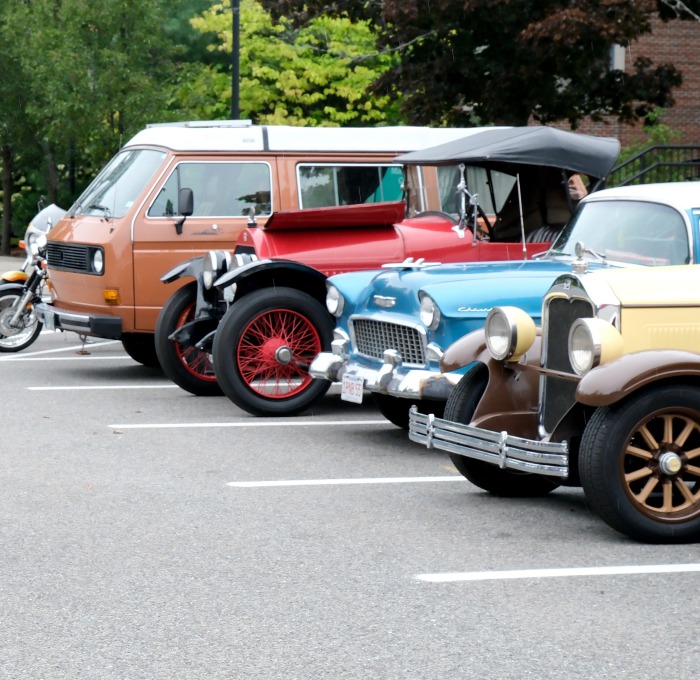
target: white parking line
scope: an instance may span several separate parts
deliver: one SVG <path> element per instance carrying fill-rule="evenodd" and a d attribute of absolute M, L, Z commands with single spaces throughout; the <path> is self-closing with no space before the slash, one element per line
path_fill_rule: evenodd
<path fill-rule="evenodd" d="M 415 578 L 422 581 L 439 583 L 463 581 L 477 581 L 548 578 L 555 577 L 594 576 L 664 573 L 700 572 L 700 564 L 667 564 L 665 565 L 647 565 L 569 568 L 535 569 L 503 571 L 455 572 L 424 574 L 415 575 Z"/>
<path fill-rule="evenodd" d="M 93 348 L 118 343 L 118 340 L 110 340 L 102 342 L 91 342 L 87 344 L 81 344 L 47 350 L 43 350 L 31 352 L 23 352 L 21 356 L 9 356 L 7 355 L 0 357 L 0 361 L 24 361 L 42 359 L 60 360 L 98 358 L 98 357 L 91 357 L 87 355 L 78 355 L 70 357 L 47 357 L 46 355 L 72 351 L 86 350 L 86 348 Z M 133 360 L 125 354 L 122 354 L 111 357 L 99 357 L 101 359 L 105 358 L 120 359 L 128 359 Z"/>
<path fill-rule="evenodd" d="M 178 388 L 179 385 L 163 383 L 165 384 L 145 385 L 105 385 L 83 386 L 42 386 L 28 387 L 25 389 L 32 391 L 42 391 L 87 390 L 112 390 L 155 389 L 165 389 Z"/>
<path fill-rule="evenodd" d="M 11 362 L 38 362 L 42 361 L 49 362 L 72 361 L 87 361 L 120 360 L 134 362 L 128 355 L 109 355 L 101 356 L 75 355 L 77 356 L 59 357 L 49 357 L 45 356 L 29 357 L 20 356 L 16 357 L 10 357 L 6 356 L 0 357 L 0 362 L 8 361 Z"/>
<path fill-rule="evenodd" d="M 175 423 L 116 424 L 111 424 L 106 427 L 121 429 L 158 429 L 193 428 L 262 427 L 323 426 L 350 425 L 390 425 L 389 421 L 384 419 L 380 420 L 306 420 L 285 418 L 281 420 L 269 421 L 252 420 L 243 422 Z"/>
<path fill-rule="evenodd" d="M 280 487 L 325 485 L 350 485 L 373 484 L 410 483 L 433 482 L 444 482 L 465 481 L 461 475 L 452 475 L 450 476 L 428 477 L 364 478 L 332 479 L 287 480 L 271 481 L 231 482 L 225 483 L 229 486 L 241 488 Z"/>

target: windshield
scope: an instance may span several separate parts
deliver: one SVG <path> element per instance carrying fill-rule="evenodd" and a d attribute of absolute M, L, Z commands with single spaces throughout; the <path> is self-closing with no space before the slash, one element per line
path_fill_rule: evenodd
<path fill-rule="evenodd" d="M 477 195 L 480 207 L 488 214 L 495 214 L 500 213 L 516 181 L 516 177 L 494 170 L 488 172 L 485 168 L 466 166 L 465 171 L 465 180 L 469 192 Z M 462 196 L 457 188 L 461 181 L 459 166 L 442 166 L 437 168 L 441 209 L 448 213 L 459 214 Z"/>
<path fill-rule="evenodd" d="M 620 200 L 607 200 L 583 203 L 553 244 L 550 255 L 562 255 L 575 256 L 575 247 L 578 242 L 583 244 L 587 258 L 645 265 L 670 265 L 685 264 L 690 261 L 688 234 L 683 216 L 671 206 L 644 201 Z"/>
<path fill-rule="evenodd" d="M 123 151 L 117 154 L 98 175 L 69 210 L 69 215 L 97 215 L 116 218 L 123 217 L 149 182 L 166 157 L 166 152 L 146 149 Z"/>

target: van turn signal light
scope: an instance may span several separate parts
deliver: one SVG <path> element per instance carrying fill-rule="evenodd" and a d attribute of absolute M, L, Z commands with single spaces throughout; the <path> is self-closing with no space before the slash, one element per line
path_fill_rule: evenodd
<path fill-rule="evenodd" d="M 104 289 L 104 299 L 107 304 L 114 305 L 120 305 L 120 298 L 118 290 L 114 289 Z"/>

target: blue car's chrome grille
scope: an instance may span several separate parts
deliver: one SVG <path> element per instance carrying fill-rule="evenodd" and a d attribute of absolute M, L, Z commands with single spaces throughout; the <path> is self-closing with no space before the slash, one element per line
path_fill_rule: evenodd
<path fill-rule="evenodd" d="M 359 354 L 381 360 L 385 350 L 390 349 L 398 351 L 404 363 L 423 367 L 426 363 L 425 336 L 417 327 L 372 319 L 359 318 L 351 320 L 353 332 L 353 349 Z"/>

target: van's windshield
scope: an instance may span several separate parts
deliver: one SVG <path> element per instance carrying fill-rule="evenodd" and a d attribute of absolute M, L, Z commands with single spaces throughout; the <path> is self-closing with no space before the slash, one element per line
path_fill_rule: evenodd
<path fill-rule="evenodd" d="M 162 151 L 146 149 L 125 150 L 117 154 L 98 175 L 68 211 L 70 215 L 97 215 L 116 218 L 123 217 L 146 186 L 162 163 L 167 154 Z"/>

